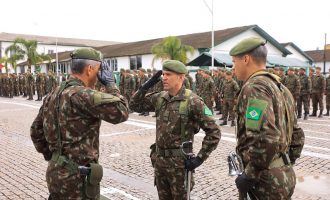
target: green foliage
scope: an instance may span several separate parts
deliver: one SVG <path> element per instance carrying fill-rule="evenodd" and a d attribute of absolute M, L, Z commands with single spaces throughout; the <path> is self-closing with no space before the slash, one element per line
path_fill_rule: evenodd
<path fill-rule="evenodd" d="M 0 64 L 3 64 L 6 70 L 6 73 L 8 73 L 8 59 L 5 55 L 4 57 L 1 57 L 0 60 Z"/>
<path fill-rule="evenodd" d="M 164 38 L 164 40 L 160 43 L 154 45 L 151 50 L 152 54 L 154 54 L 154 59 L 153 57 L 152 65 L 154 65 L 154 61 L 158 59 L 161 59 L 162 61 L 167 60 L 176 60 L 180 61 L 185 64 L 189 61 L 187 57 L 187 53 L 193 54 L 194 50 L 195 49 L 191 46 L 182 44 L 180 39 L 174 36 L 171 36 Z"/>

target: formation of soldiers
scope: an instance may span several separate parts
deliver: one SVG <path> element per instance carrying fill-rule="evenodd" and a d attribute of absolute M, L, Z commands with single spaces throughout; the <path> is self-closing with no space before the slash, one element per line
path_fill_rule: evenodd
<path fill-rule="evenodd" d="M 0 96 L 3 97 L 13 98 L 15 96 L 20 96 L 27 97 L 27 100 L 33 100 L 33 95 L 37 94 L 37 98 L 36 101 L 41 101 L 44 96 L 46 95 L 58 85 L 59 79 L 50 69 L 47 74 L 38 72 L 36 72 L 36 75 L 33 75 L 29 69 L 26 73 L 21 73 L 17 75 L 15 74 L 0 74 Z"/>
<path fill-rule="evenodd" d="M 289 68 L 286 76 L 284 68 L 279 67 L 269 68 L 268 71 L 275 74 L 280 77 L 281 81 L 291 92 L 296 102 L 296 108 L 298 119 L 303 117 L 305 121 L 310 116 L 315 116 L 322 117 L 326 108 L 324 115 L 329 116 L 330 106 L 330 75 L 326 79 L 321 73 L 321 68 L 318 67 L 309 69 L 309 73 L 307 76 L 305 68 L 296 69 Z M 231 126 L 235 126 L 235 110 L 236 98 L 240 90 L 243 85 L 242 81 L 237 80 L 234 69 L 230 71 L 220 67 L 219 69 L 211 71 L 204 69 L 199 69 L 195 76 L 195 83 L 188 73 L 184 82 L 185 88 L 194 90 L 204 101 L 213 113 L 213 105 L 215 105 L 214 109 L 218 114 L 222 114 L 221 121 L 223 122 L 219 125 L 227 125 L 228 120 L 231 122 Z M 37 94 L 37 101 L 41 101 L 44 96 L 57 86 L 60 81 L 66 80 L 62 74 L 62 79 L 58 78 L 50 69 L 47 74 L 38 72 L 34 76 L 29 70 L 25 73 L 19 74 L 0 74 L 0 96 L 12 98 L 15 96 L 20 96 L 27 97 L 27 100 L 33 100 L 33 95 Z M 138 70 L 121 69 L 119 76 L 119 88 L 122 95 L 129 101 L 131 97 L 157 70 L 139 68 Z M 164 88 L 161 81 L 148 92 L 159 92 Z M 94 88 L 103 92 L 104 86 L 98 82 Z M 324 110 L 323 95 L 326 95 L 326 105 Z M 138 114 L 142 116 L 148 116 L 150 112 L 146 112 Z M 311 105 L 312 107 L 312 113 L 308 112 Z"/>

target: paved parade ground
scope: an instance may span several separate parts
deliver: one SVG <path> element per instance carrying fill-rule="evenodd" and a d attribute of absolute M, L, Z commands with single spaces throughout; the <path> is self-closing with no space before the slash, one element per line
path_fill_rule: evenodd
<path fill-rule="evenodd" d="M 138 113 L 131 113 L 128 121 L 118 125 L 102 122 L 100 137 L 100 162 L 104 168 L 104 175 L 101 185 L 101 193 L 105 199 L 123 199 L 132 200 L 157 199 L 157 194 L 153 178 L 153 169 L 149 160 L 150 146 L 155 141 L 155 118 L 138 116 Z M 42 155 L 36 152 L 30 138 L 30 126 L 38 112 L 41 102 L 28 101 L 21 97 L 15 97 L 11 99 L 0 97 L 0 200 L 7 199 L 45 199 L 49 196 L 45 176 L 47 164 Z M 319 118 L 311 117 L 308 121 L 299 120 L 299 125 L 303 128 L 306 138 L 304 149 L 294 168 L 297 176 L 297 184 L 293 199 L 304 199 L 308 200 L 329 199 L 330 193 L 330 117 Z M 201 167 L 197 168 L 195 175 L 195 185 L 190 199 L 206 199 L 210 200 L 223 199 L 237 199 L 237 192 L 233 177 L 228 176 L 227 154 L 234 150 L 236 142 L 233 127 L 225 126 L 221 128 L 222 136 L 218 147 Z M 204 133 L 200 132 L 195 136 L 195 154 L 199 150 Z"/>

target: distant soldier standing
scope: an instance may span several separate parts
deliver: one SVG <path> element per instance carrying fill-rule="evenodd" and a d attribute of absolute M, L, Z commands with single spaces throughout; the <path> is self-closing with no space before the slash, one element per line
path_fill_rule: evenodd
<path fill-rule="evenodd" d="M 329 116 L 330 114 L 329 115 L 330 107 L 330 70 L 329 68 L 329 73 L 327 78 L 326 79 L 326 88 L 325 92 L 326 98 L 326 107 L 327 111 L 325 115 L 325 116 Z"/>
<path fill-rule="evenodd" d="M 215 85 L 213 80 L 209 74 L 209 72 L 208 70 L 204 70 L 202 71 L 201 72 L 202 78 L 202 82 L 201 82 L 199 95 L 204 101 L 204 102 L 211 111 L 213 113 L 214 95 L 216 91 Z"/>
<path fill-rule="evenodd" d="M 146 74 L 146 70 L 142 68 L 141 67 L 138 71 L 139 79 L 140 79 L 139 84 L 137 88 L 139 89 L 145 82 L 147 82 L 149 78 L 148 77 Z M 138 115 L 149 116 L 149 112 L 142 112 Z"/>
<path fill-rule="evenodd" d="M 187 192 L 185 189 L 185 169 L 192 171 L 203 163 L 217 146 L 220 139 L 220 129 L 216 124 L 211 112 L 200 97 L 188 90 L 184 88 L 183 81 L 187 70 L 184 64 L 178 61 L 170 60 L 163 63 L 163 79 L 164 91 L 157 93 L 146 94 L 149 88 L 159 81 L 162 71 L 159 71 L 134 94 L 130 103 L 130 108 L 136 112 L 151 111 L 156 111 L 157 115 L 156 122 L 156 142 L 151 147 L 151 158 L 155 173 L 155 181 L 158 192 L 158 196 L 160 200 L 182 200 L 187 199 Z M 205 131 L 205 135 L 202 146 L 196 157 L 187 160 L 183 155 L 180 146 L 183 142 L 193 141 L 194 136 L 199 130 L 200 127 Z M 192 152 L 194 147 L 190 145 L 183 148 L 187 152 Z"/>
<path fill-rule="evenodd" d="M 269 200 L 279 199 L 284 200 L 290 199 L 294 191 L 296 180 L 295 173 L 292 166 L 300 156 L 304 143 L 304 134 L 302 129 L 298 126 L 296 118 L 294 114 L 294 101 L 290 92 L 285 86 L 281 84 L 277 76 L 271 74 L 266 71 L 267 50 L 265 46 L 265 41 L 260 38 L 252 37 L 243 40 L 233 47 L 230 51 L 238 79 L 245 81 L 238 97 L 237 114 L 237 141 L 236 152 L 242 159 L 244 167 L 244 172 L 236 178 L 235 182 L 242 200 L 248 192 L 252 200 L 258 199 Z"/>
<path fill-rule="evenodd" d="M 299 97 L 300 93 L 301 86 L 300 84 L 299 77 L 296 76 L 293 68 L 289 68 L 288 70 L 288 74 L 285 80 L 284 84 L 289 90 L 293 96 L 294 98 L 295 104 L 295 108 L 297 112 L 297 101 Z"/>
<path fill-rule="evenodd" d="M 237 95 L 240 89 L 239 86 L 232 76 L 232 72 L 231 71 L 227 71 L 226 74 L 226 79 L 224 83 L 222 92 L 223 100 L 222 104 L 223 110 L 223 115 L 221 119 L 224 121 L 219 125 L 227 125 L 227 120 L 231 121 L 231 126 L 235 126 L 235 115 L 234 108 L 236 100 Z M 228 113 L 229 115 L 229 120 L 228 117 Z"/>
<path fill-rule="evenodd" d="M 316 67 L 316 74 L 312 82 L 312 96 L 313 108 L 313 112 L 311 116 L 317 116 L 317 108 L 319 105 L 320 111 L 319 116 L 317 117 L 322 118 L 323 116 L 323 111 L 324 107 L 323 102 L 323 96 L 325 87 L 325 81 L 324 77 L 321 73 L 321 69 L 320 67 Z"/>
<path fill-rule="evenodd" d="M 36 82 L 37 96 L 37 100 L 35 101 L 41 101 L 44 94 L 43 95 L 44 81 L 42 75 L 40 72 L 37 72 L 36 78 Z"/>
<path fill-rule="evenodd" d="M 26 100 L 33 100 L 34 88 L 34 82 L 35 84 L 34 78 L 30 70 L 28 68 L 26 76 L 26 84 L 28 99 Z"/>
<path fill-rule="evenodd" d="M 309 101 L 311 92 L 312 84 L 310 79 L 305 73 L 305 68 L 300 68 L 300 76 L 299 76 L 301 88 L 299 97 L 297 101 L 298 113 L 298 114 L 297 118 L 301 118 L 302 112 L 302 103 L 304 107 L 304 120 L 306 120 L 308 119 L 309 111 Z"/>
<path fill-rule="evenodd" d="M 99 156 L 99 139 L 101 120 L 116 124 L 127 120 L 128 116 L 128 111 L 125 102 L 122 98 L 114 82 L 113 73 L 107 63 L 102 61 L 102 56 L 100 52 L 90 48 L 83 48 L 72 51 L 72 75 L 68 81 L 62 82 L 60 86 L 50 92 L 44 101 L 35 120 L 31 126 L 31 137 L 36 150 L 43 155 L 46 161 L 49 161 L 46 173 L 46 178 L 50 200 L 69 199 L 91 199 L 95 200 L 100 198 L 100 182 L 102 178 L 102 166 L 98 164 Z M 92 89 L 98 78 L 106 87 L 108 93 L 103 93 Z M 88 172 L 81 171 L 78 167 L 90 168 Z"/>
<path fill-rule="evenodd" d="M 279 75 L 281 83 L 284 84 L 286 80 L 286 78 L 285 71 L 283 67 L 280 67 L 279 70 Z"/>

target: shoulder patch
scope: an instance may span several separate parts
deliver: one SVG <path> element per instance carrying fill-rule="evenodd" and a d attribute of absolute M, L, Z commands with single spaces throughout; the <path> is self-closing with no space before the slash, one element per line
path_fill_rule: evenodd
<path fill-rule="evenodd" d="M 113 95 L 106 93 L 99 92 L 95 92 L 93 95 L 94 105 L 98 105 L 108 103 L 117 102 L 121 101 L 120 98 L 117 97 Z"/>
<path fill-rule="evenodd" d="M 213 116 L 213 114 L 211 110 L 205 105 L 204 106 L 204 115 L 209 116 Z"/>
<path fill-rule="evenodd" d="M 268 102 L 263 100 L 253 98 L 249 98 L 246 112 L 246 128 L 249 130 L 256 131 L 260 131 L 263 116 L 268 105 Z"/>

